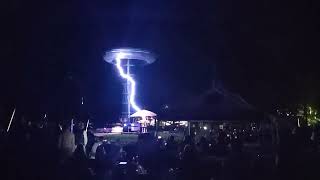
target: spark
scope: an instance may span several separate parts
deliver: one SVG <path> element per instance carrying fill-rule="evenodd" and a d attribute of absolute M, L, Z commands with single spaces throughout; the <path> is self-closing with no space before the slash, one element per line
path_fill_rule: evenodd
<path fill-rule="evenodd" d="M 121 59 L 126 58 L 124 57 L 128 54 L 122 53 L 118 53 L 116 57 L 116 66 L 118 70 L 121 77 L 129 81 L 130 83 L 130 89 L 131 87 L 130 94 L 130 98 L 129 96 L 130 103 L 132 107 L 135 111 L 138 111 L 142 110 L 138 106 L 135 101 L 135 85 L 136 85 L 135 81 L 129 74 L 125 74 L 123 69 L 121 65 Z"/>

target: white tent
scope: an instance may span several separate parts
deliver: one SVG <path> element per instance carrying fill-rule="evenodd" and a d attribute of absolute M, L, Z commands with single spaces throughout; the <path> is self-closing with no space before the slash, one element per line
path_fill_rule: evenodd
<path fill-rule="evenodd" d="M 148 123 L 149 124 L 152 122 L 149 120 L 147 120 L 147 117 L 154 117 L 158 115 L 153 112 L 146 110 L 141 110 L 139 111 L 138 111 L 130 116 L 131 117 L 141 117 L 141 119 L 142 120 L 136 121 L 142 125 L 140 126 L 142 126 L 146 127 Z"/>
<path fill-rule="evenodd" d="M 141 110 L 139 111 L 138 111 L 135 113 L 129 116 L 132 117 L 142 117 L 142 119 L 146 119 L 143 117 L 149 117 L 147 116 L 152 117 L 154 117 L 158 115 L 153 112 L 146 110 Z"/>

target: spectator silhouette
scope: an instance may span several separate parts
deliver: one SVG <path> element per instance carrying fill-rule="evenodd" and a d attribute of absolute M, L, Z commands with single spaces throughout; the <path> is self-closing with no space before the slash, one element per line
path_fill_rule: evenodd
<path fill-rule="evenodd" d="M 181 173 L 182 179 L 197 179 L 198 175 L 197 172 L 200 172 L 196 168 L 199 164 L 194 148 L 190 145 L 186 145 L 183 150 L 180 163 Z"/>
<path fill-rule="evenodd" d="M 65 125 L 62 133 L 59 137 L 58 143 L 58 147 L 60 151 L 61 155 L 61 160 L 64 161 L 72 156 L 73 153 L 75 148 L 75 138 L 74 134 L 70 131 L 70 127 L 69 125 Z"/>
<path fill-rule="evenodd" d="M 91 178 L 91 174 L 89 170 L 89 165 L 88 160 L 85 153 L 85 149 L 83 145 L 79 144 L 81 145 L 78 145 L 73 154 L 70 164 L 69 169 L 70 167 L 70 173 L 69 178 L 76 180 L 88 180 Z"/>

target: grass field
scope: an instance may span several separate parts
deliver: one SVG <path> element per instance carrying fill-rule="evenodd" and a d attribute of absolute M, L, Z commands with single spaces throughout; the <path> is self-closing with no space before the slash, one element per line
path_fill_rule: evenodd
<path fill-rule="evenodd" d="M 111 142 L 115 142 L 115 143 L 123 145 L 132 143 L 136 143 L 138 139 L 138 134 L 113 134 L 109 133 L 104 136 L 104 140 L 105 139 Z"/>
<path fill-rule="evenodd" d="M 97 135 L 105 138 L 104 139 L 108 140 L 108 141 L 116 143 L 122 145 L 133 143 L 136 143 L 138 139 L 139 134 L 129 133 L 105 133 Z M 159 136 L 165 140 L 167 140 L 171 135 L 174 136 L 176 141 L 182 141 L 184 136 L 180 133 L 171 133 L 163 131 L 164 132 L 158 132 L 158 138 Z"/>

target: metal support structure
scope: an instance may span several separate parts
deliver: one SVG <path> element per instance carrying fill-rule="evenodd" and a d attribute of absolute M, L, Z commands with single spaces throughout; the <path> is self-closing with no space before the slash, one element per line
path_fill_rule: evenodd
<path fill-rule="evenodd" d="M 129 119 L 133 109 L 134 110 L 140 109 L 136 104 L 135 102 L 134 91 L 135 90 L 131 89 L 136 87 L 131 87 L 131 82 L 134 81 L 132 77 L 131 81 L 126 75 L 132 76 L 131 71 L 132 71 L 131 67 L 136 66 L 141 66 L 148 65 L 153 63 L 157 60 L 156 59 L 154 54 L 148 51 L 140 49 L 132 48 L 119 48 L 115 49 L 112 49 L 106 52 L 104 56 L 104 60 L 109 63 L 112 64 L 116 65 L 117 68 L 121 76 L 121 77 L 127 79 L 123 83 L 123 87 L 122 110 L 121 118 L 123 122 L 128 122 Z M 123 64 L 119 65 L 119 58 L 123 59 Z M 130 102 L 130 97 L 132 98 Z"/>
<path fill-rule="evenodd" d="M 127 110 L 128 120 L 130 120 L 131 110 L 130 97 L 131 93 L 130 86 L 131 85 L 128 79 L 127 79 L 126 83 L 127 93 L 127 99 L 126 97 L 127 101 Z M 128 58 L 126 67 L 127 69 L 127 74 L 130 75 L 130 61 Z"/>
<path fill-rule="evenodd" d="M 128 79 L 123 82 L 123 100 L 122 105 L 123 103 L 122 112 L 122 116 L 128 120 L 130 119 L 131 111 L 130 97 L 131 93 L 131 85 L 129 80 Z M 127 62 L 123 65 L 125 67 L 126 73 L 127 74 L 131 76 L 132 76 L 130 68 L 134 65 L 131 64 L 129 59 L 123 62 Z"/>

